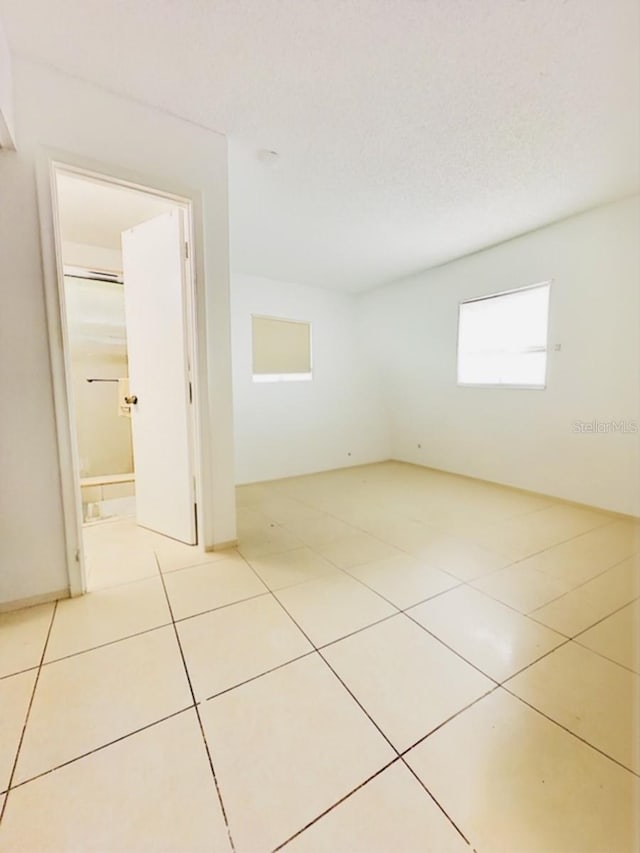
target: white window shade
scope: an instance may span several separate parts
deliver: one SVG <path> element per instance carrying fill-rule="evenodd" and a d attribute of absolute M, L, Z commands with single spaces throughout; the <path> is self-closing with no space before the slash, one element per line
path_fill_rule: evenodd
<path fill-rule="evenodd" d="M 462 303 L 459 308 L 458 353 L 458 383 L 476 385 L 500 385 L 544 388 L 546 380 L 546 370 L 548 315 L 550 284 L 542 285 Z"/>
<path fill-rule="evenodd" d="M 309 323 L 278 318 L 254 316 L 252 318 L 253 374 L 256 379 L 271 377 L 275 378 L 296 377 L 309 377 L 311 373 L 311 329 Z"/>

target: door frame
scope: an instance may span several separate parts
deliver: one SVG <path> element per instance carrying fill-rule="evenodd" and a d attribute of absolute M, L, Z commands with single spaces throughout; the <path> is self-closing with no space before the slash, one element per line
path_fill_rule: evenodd
<path fill-rule="evenodd" d="M 138 174 L 116 166 L 94 162 L 65 151 L 47 149 L 41 152 L 37 162 L 37 185 L 45 298 L 56 429 L 67 569 L 71 597 L 87 592 L 87 571 L 83 545 L 80 471 L 64 287 L 64 278 L 56 174 L 63 173 L 147 193 L 175 203 L 185 210 L 185 232 L 189 246 L 189 255 L 185 277 L 185 343 L 188 349 L 193 396 L 190 412 L 190 440 L 195 484 L 197 547 L 206 546 L 205 522 L 212 499 L 212 480 L 208 477 L 204 451 L 210 436 L 210 421 L 206 418 L 208 394 L 206 358 L 206 328 L 203 293 L 199 290 L 204 279 L 202 243 L 202 206 L 200 194 L 188 188 L 171 186 L 150 176 Z"/>

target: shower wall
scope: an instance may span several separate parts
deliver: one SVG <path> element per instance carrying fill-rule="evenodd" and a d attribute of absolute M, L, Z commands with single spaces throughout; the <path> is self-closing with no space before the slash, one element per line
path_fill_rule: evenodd
<path fill-rule="evenodd" d="M 128 376 L 123 287 L 119 284 L 65 276 L 65 289 L 73 391 L 81 478 L 94 477 L 105 474 L 121 474 L 133 472 L 133 461 L 130 419 L 119 414 L 117 381 L 87 381 L 88 379 L 101 380 L 116 380 Z"/>

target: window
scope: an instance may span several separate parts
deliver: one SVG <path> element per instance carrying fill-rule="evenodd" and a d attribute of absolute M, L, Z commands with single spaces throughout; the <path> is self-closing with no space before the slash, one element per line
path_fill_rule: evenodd
<path fill-rule="evenodd" d="M 458 385 L 478 385 L 544 388 L 546 380 L 547 337 L 550 284 L 546 283 L 522 289 L 463 302 L 459 307 L 458 348 Z"/>
<path fill-rule="evenodd" d="M 311 325 L 306 322 L 252 315 L 253 382 L 308 380 L 312 379 L 311 354 Z"/>

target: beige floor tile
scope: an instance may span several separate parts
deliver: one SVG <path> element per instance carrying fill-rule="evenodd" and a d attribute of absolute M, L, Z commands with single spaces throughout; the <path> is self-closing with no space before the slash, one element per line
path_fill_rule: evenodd
<path fill-rule="evenodd" d="M 379 506 L 374 509 L 364 509 L 360 503 L 348 511 L 348 515 L 357 522 L 356 526 L 382 540 L 404 551 L 410 552 L 412 548 L 416 549 L 442 535 L 442 530 L 422 523 Z"/>
<path fill-rule="evenodd" d="M 0 680 L 0 791 L 4 791 L 8 786 L 25 720 L 37 673 L 36 669 L 8 677 Z"/>
<path fill-rule="evenodd" d="M 638 549 L 637 537 L 626 521 L 617 521 L 597 528 L 522 561 L 519 565 L 534 568 L 566 583 L 569 589 L 580 585 L 634 554 Z"/>
<path fill-rule="evenodd" d="M 338 519 L 327 515 L 319 516 L 321 517 L 302 519 L 289 523 L 284 527 L 304 543 L 312 547 L 326 545 L 345 537 L 351 536 L 358 532 L 353 527 Z"/>
<path fill-rule="evenodd" d="M 636 600 L 576 637 L 576 642 L 599 653 L 615 662 L 634 670 L 640 674 L 640 600 Z"/>
<path fill-rule="evenodd" d="M 266 595 L 179 622 L 177 626 L 191 681 L 197 700 L 202 700 L 312 651 L 312 646 L 273 597 Z"/>
<path fill-rule="evenodd" d="M 0 677 L 38 666 L 41 660 L 55 604 L 45 604 L 0 614 Z"/>
<path fill-rule="evenodd" d="M 582 537 L 578 537 L 550 548 L 516 563 L 517 570 L 513 574 L 541 574 L 550 578 L 553 582 L 557 582 L 558 588 L 564 588 L 567 592 L 606 570 L 611 564 L 604 560 L 595 552 L 585 552 L 584 547 L 581 542 Z"/>
<path fill-rule="evenodd" d="M 417 525 L 417 522 L 412 522 L 400 516 L 393 515 L 376 504 L 358 502 L 354 503 L 340 495 L 336 495 L 331 511 L 333 515 L 348 524 L 356 530 L 374 534 L 378 538 L 392 544 L 396 544 L 389 539 L 387 535 L 390 529 L 396 531 L 396 524 L 408 525 Z"/>
<path fill-rule="evenodd" d="M 195 711 L 189 710 L 83 758 L 14 790 L 10 793 L 0 836 L 0 849 L 14 853 L 56 853 L 78 851 L 93 853 L 128 851 L 155 853 L 179 853 L 183 851 L 229 853 L 231 849 Z"/>
<path fill-rule="evenodd" d="M 502 689 L 476 701 L 409 752 L 428 785 L 477 850 L 522 853 L 625 853 L 638 846 L 629 829 L 640 795 L 634 775 L 581 741 L 581 737 L 640 770 L 630 742 L 640 651 L 634 652 L 634 614 L 639 615 L 640 525 L 631 520 L 404 463 L 387 462 L 238 488 L 238 526 L 241 548 L 255 570 L 236 551 L 207 554 L 118 518 L 84 528 L 93 596 L 59 604 L 46 656 L 74 655 L 43 666 L 16 781 L 68 760 L 68 764 L 10 791 L 0 839 L 2 851 L 229 850 L 202 739 L 191 709 L 158 723 L 192 702 L 173 629 L 155 627 L 168 619 L 160 588 L 159 564 L 170 593 L 195 691 L 203 697 L 224 691 L 201 706 L 236 837 L 238 853 L 268 851 L 316 820 L 284 849 L 363 853 L 459 849 L 458 834 L 417 782 L 399 762 L 363 784 L 396 754 L 265 588 L 271 587 L 309 636 L 337 661 L 349 686 L 382 728 L 403 745 L 422 736 L 425 719 L 440 719 L 473 679 L 492 684 L 457 655 L 500 680 L 544 655 L 565 633 L 578 634 L 568 653 L 560 646 L 512 680 L 514 685 L 579 736 L 572 735 Z M 50 605 L 0 617 L 0 675 L 26 671 L 0 680 L 0 792 L 11 768 L 25 712 L 54 608 Z M 394 608 L 410 607 L 415 618 L 454 652 Z"/>
<path fill-rule="evenodd" d="M 230 558 L 165 574 L 164 578 L 174 617 L 177 620 L 258 595 L 266 593 L 266 587 L 242 558 L 238 557 Z"/>
<path fill-rule="evenodd" d="M 574 643 L 569 643 L 505 683 L 508 689 L 556 721 L 635 772 L 640 774 L 640 676 Z"/>
<path fill-rule="evenodd" d="M 266 517 L 281 525 L 295 525 L 299 522 L 301 522 L 322 517 L 323 513 L 316 509 L 294 499 L 288 498 L 282 495 L 273 494 L 269 495 L 259 504 L 260 510 Z"/>
<path fill-rule="evenodd" d="M 245 534 L 238 532 L 238 551 L 247 559 L 286 551 L 301 547 L 305 544 L 300 539 L 284 528 L 274 524 Z"/>
<path fill-rule="evenodd" d="M 434 494 L 420 507 L 411 512 L 407 506 L 406 511 L 423 523 L 439 527 L 445 532 L 465 538 L 469 530 L 475 531 L 505 521 L 505 512 L 497 512 L 493 509 L 467 497 L 463 498 Z M 514 513 L 507 513 L 507 518 L 511 517 Z M 491 549 L 493 545 L 489 544 L 484 546 Z M 470 519 L 474 520 L 470 527 Z"/>
<path fill-rule="evenodd" d="M 236 487 L 236 503 L 238 508 L 253 507 L 259 504 L 271 496 L 271 490 L 268 484 L 264 483 L 255 483 Z"/>
<path fill-rule="evenodd" d="M 192 700 L 173 628 L 167 627 L 45 665 L 41 670 L 16 771 L 16 781 L 23 781 L 88 752 L 190 705 Z"/>
<path fill-rule="evenodd" d="M 349 568 L 379 559 L 400 555 L 402 552 L 392 546 L 365 533 L 355 533 L 327 544 L 315 546 L 315 550 L 336 566 L 343 569 Z"/>
<path fill-rule="evenodd" d="M 206 564 L 224 559 L 236 553 L 234 549 L 212 552 L 206 552 L 197 546 L 191 546 L 167 539 L 166 541 L 154 547 L 160 569 L 164 573 L 196 565 Z"/>
<path fill-rule="evenodd" d="M 336 853 L 343 850 L 352 853 L 416 853 L 420 851 L 436 851 L 440 853 L 467 853 L 471 849 L 403 763 L 396 762 L 341 803 L 286 846 L 287 853 Z"/>
<path fill-rule="evenodd" d="M 150 546 L 138 544 L 132 545 L 116 541 L 112 542 L 87 543 L 86 532 L 85 528 L 85 556 L 89 588 L 93 590 L 115 586 L 157 576 L 158 569 L 154 552 Z"/>
<path fill-rule="evenodd" d="M 323 655 L 399 752 L 405 750 L 451 716 L 492 688 L 494 684 L 405 616 L 399 615 L 369 628 L 324 649 Z"/>
<path fill-rule="evenodd" d="M 404 609 L 453 587 L 460 583 L 457 579 L 409 555 L 400 555 L 357 566 L 347 570 L 353 576 L 365 583 L 400 609 Z"/>
<path fill-rule="evenodd" d="M 90 523 L 83 526 L 83 536 L 86 545 L 108 542 L 124 545 L 144 544 L 149 542 L 148 531 L 137 525 L 133 519 L 116 518 L 96 523 Z"/>
<path fill-rule="evenodd" d="M 602 853 L 606 851 L 621 853 L 637 849 L 637 805 L 640 800 L 640 782 L 633 775 L 499 688 L 447 724 L 408 754 L 407 760 L 437 800 L 478 850 L 532 853 Z"/>
<path fill-rule="evenodd" d="M 249 508 L 245 507 L 238 507 L 236 521 L 238 538 L 244 538 L 262 532 L 269 532 L 279 526 L 274 520 L 269 518 L 258 509 L 254 507 Z"/>
<path fill-rule="evenodd" d="M 571 589 L 571 584 L 519 562 L 508 567 L 479 578 L 471 582 L 472 586 L 503 603 L 523 613 L 528 613 L 563 595 Z"/>
<path fill-rule="evenodd" d="M 560 598 L 532 612 L 532 617 L 546 625 L 568 636 L 574 636 L 630 602 L 640 595 L 640 573 L 637 560 L 632 558 L 615 566 L 583 585 L 576 588 Z"/>
<path fill-rule="evenodd" d="M 357 581 L 345 575 L 338 575 L 279 590 L 275 593 L 293 618 L 317 647 L 338 639 L 395 613 L 395 608 Z"/>
<path fill-rule="evenodd" d="M 485 673 L 496 680 L 501 681 L 528 665 L 565 641 L 564 637 L 470 587 L 459 587 L 409 610 L 408 614 Z"/>
<path fill-rule="evenodd" d="M 472 542 L 450 535 L 441 535 L 424 544 L 407 548 L 413 555 L 465 582 L 489 573 L 506 565 L 510 561 L 501 555 L 486 549 Z"/>
<path fill-rule="evenodd" d="M 477 541 L 480 545 L 514 560 L 522 559 L 557 544 L 572 538 L 611 521 L 613 517 L 608 514 L 563 504 L 556 504 L 545 509 L 520 515 L 492 524 L 472 524 L 467 528 L 469 537 Z"/>
<path fill-rule="evenodd" d="M 213 757 L 237 853 L 258 853 L 270 850 L 283 842 L 393 759 L 395 754 L 318 655 L 311 655 L 203 704 L 201 714 L 206 735 Z"/>
<path fill-rule="evenodd" d="M 339 571 L 332 565 L 309 548 L 305 547 L 281 553 L 252 558 L 248 561 L 262 579 L 269 589 L 275 590 L 307 581 L 335 574 Z"/>
<path fill-rule="evenodd" d="M 57 607 L 44 661 L 50 661 L 170 623 L 171 619 L 160 577 L 148 579 L 92 592 L 80 597 L 59 602 Z"/>

